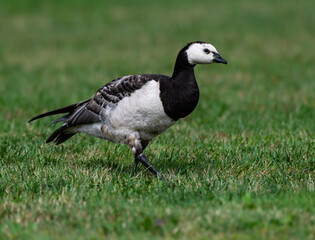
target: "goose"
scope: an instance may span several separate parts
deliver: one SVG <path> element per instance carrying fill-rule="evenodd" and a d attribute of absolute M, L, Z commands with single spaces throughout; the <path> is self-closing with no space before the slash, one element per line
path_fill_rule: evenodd
<path fill-rule="evenodd" d="M 106 84 L 97 91 L 95 95 L 86 100 L 35 116 L 29 122 L 44 117 L 57 114 L 66 114 L 52 122 L 52 125 L 62 121 L 64 123 L 50 135 L 45 143 L 54 142 L 58 145 L 62 143 L 78 133 L 84 133 L 95 137 L 104 139 L 117 144 L 124 144 L 128 145 L 134 157 L 134 171 L 140 161 L 155 177 L 165 180 L 164 176 L 157 171 L 148 161 L 143 152 L 153 138 L 162 133 L 174 124 L 178 120 L 187 116 L 195 109 L 199 99 L 199 89 L 195 77 L 194 70 L 195 64 L 205 64 L 218 63 L 227 64 L 227 61 L 222 58 L 214 46 L 206 42 L 200 41 L 195 41 L 189 43 L 179 51 L 171 77 L 158 74 L 151 74 L 131 75 L 120 77 Z"/>

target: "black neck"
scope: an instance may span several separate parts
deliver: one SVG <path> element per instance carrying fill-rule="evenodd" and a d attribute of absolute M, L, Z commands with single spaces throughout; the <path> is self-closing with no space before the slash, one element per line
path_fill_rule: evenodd
<path fill-rule="evenodd" d="M 190 65 L 187 59 L 186 49 L 182 49 L 179 53 L 176 60 L 173 73 L 172 78 L 176 78 L 179 74 L 186 71 L 190 71 L 194 72 L 194 70 L 193 70 L 195 65 Z"/>
<path fill-rule="evenodd" d="M 186 116 L 190 114 L 195 108 L 198 102 L 199 98 L 199 89 L 195 78 L 194 71 L 194 65 L 190 65 L 187 60 L 186 52 L 182 50 L 179 54 L 176 61 L 173 74 L 171 78 L 160 81 L 160 96 L 166 113 L 172 120 L 177 120 Z"/>

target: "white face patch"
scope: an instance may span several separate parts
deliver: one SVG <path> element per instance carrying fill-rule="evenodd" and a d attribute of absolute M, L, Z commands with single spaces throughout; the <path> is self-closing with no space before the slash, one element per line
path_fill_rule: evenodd
<path fill-rule="evenodd" d="M 213 63 L 214 57 L 215 59 L 214 53 L 218 53 L 215 47 L 212 45 L 208 43 L 193 43 L 193 44 L 189 46 L 190 47 L 186 50 L 188 61 L 189 63 L 193 65 L 198 64 L 206 64 Z"/>

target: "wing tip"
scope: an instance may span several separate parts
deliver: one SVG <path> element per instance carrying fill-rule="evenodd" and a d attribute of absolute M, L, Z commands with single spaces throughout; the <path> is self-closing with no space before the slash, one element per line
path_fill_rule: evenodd
<path fill-rule="evenodd" d="M 36 117 L 34 117 L 27 121 L 27 123 L 30 123 L 35 120 L 39 118 L 37 115 Z"/>

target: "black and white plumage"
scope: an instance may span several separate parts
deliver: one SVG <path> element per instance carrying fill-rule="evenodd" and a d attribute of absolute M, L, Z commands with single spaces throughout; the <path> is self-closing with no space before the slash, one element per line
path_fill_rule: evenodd
<path fill-rule="evenodd" d="M 159 172 L 153 168 L 151 164 L 147 161 L 143 151 L 152 138 L 160 134 L 170 127 L 179 119 L 185 117 L 191 113 L 197 105 L 199 98 L 199 90 L 194 73 L 194 67 L 196 64 L 227 63 L 218 53 L 214 46 L 205 42 L 198 41 L 189 43 L 180 51 L 177 57 L 172 77 L 156 74 L 131 75 L 118 78 L 100 88 L 92 98 L 52 111 L 34 117 L 28 122 L 44 117 L 57 114 L 65 113 L 67 114 L 57 119 L 53 123 L 63 122 L 63 125 L 53 132 L 46 141 L 47 143 L 54 141 L 57 145 L 65 141 L 77 133 L 85 133 L 95 137 L 102 138 L 115 143 L 126 144 L 129 146 L 135 158 L 135 168 L 139 161 L 157 177 Z"/>

